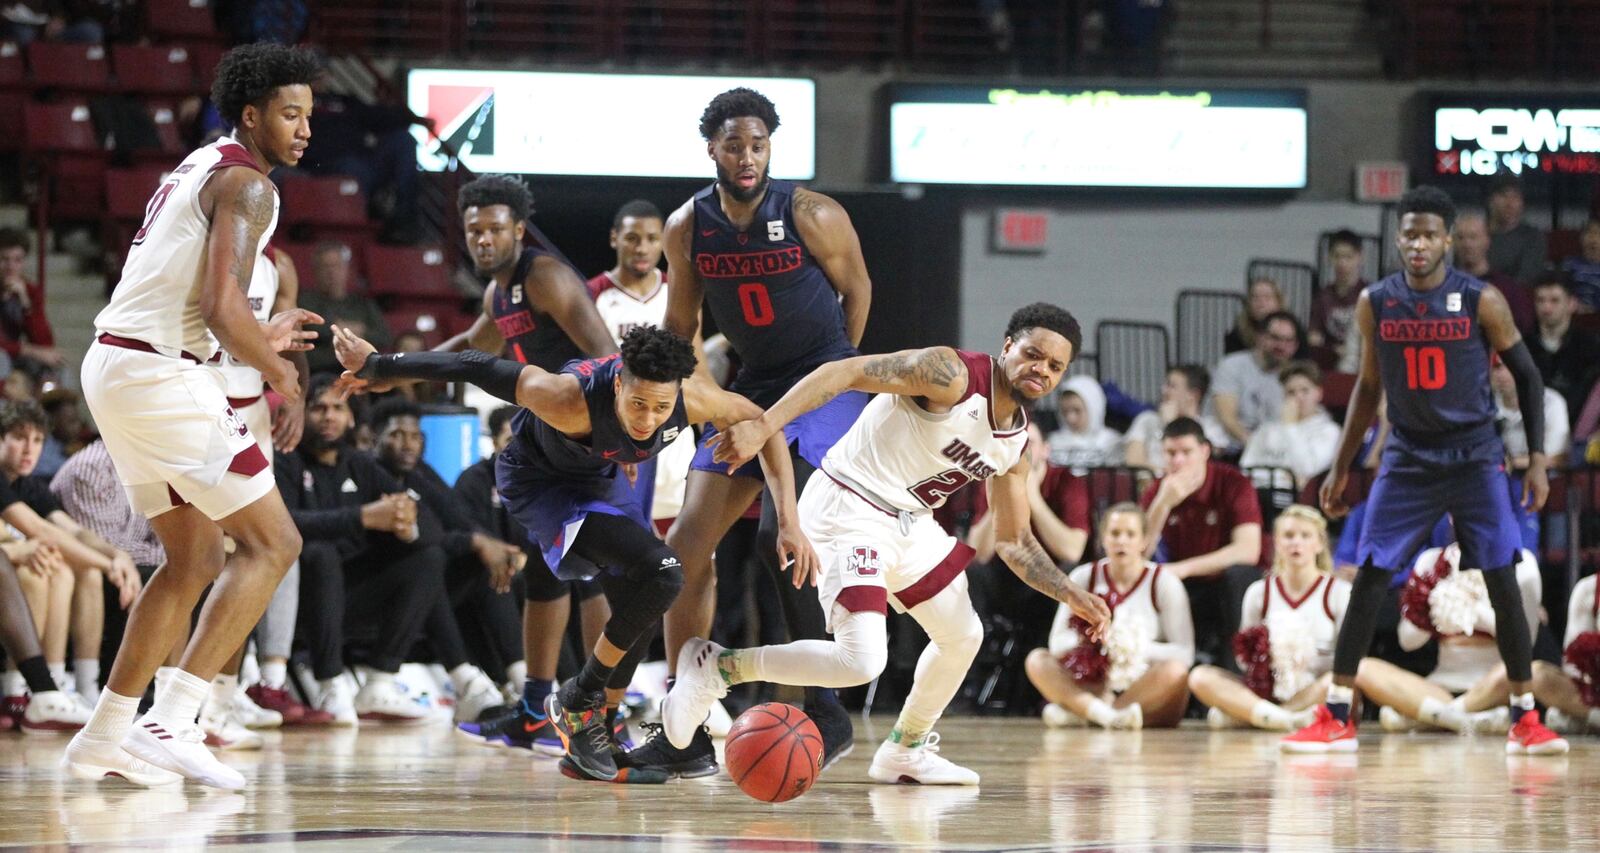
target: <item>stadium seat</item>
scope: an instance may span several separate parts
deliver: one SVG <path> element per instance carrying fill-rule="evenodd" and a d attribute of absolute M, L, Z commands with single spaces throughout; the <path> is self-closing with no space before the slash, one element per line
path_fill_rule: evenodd
<path fill-rule="evenodd" d="M 34 85 L 40 88 L 48 88 L 85 93 L 103 92 L 110 88 L 110 68 L 105 48 L 100 45 L 35 41 L 27 46 L 27 58 Z"/>
<path fill-rule="evenodd" d="M 126 169 L 110 169 L 105 174 L 106 215 L 111 219 L 137 222 L 142 221 L 149 201 L 166 174 L 166 170 L 158 167 L 142 167 Z"/>
<path fill-rule="evenodd" d="M 216 68 L 226 50 L 221 45 L 209 42 L 192 42 L 186 45 L 191 58 L 191 64 L 201 92 L 209 92 L 214 81 Z"/>
<path fill-rule="evenodd" d="M 185 144 L 177 124 L 177 107 L 171 103 L 157 100 L 146 104 L 160 142 L 160 148 L 135 152 L 136 159 L 146 162 L 157 162 L 175 166 L 185 154 Z"/>
<path fill-rule="evenodd" d="M 15 128 L 22 126 L 24 122 L 24 108 L 27 101 L 27 96 L 19 92 L 0 91 L 0 127 Z M 22 147 L 22 136 L 14 132 L 0 133 L 0 152 L 16 151 Z"/>
<path fill-rule="evenodd" d="M 0 90 L 7 90 L 25 88 L 27 84 L 25 65 L 21 49 L 15 42 L 0 42 Z"/>
<path fill-rule="evenodd" d="M 54 104 L 26 103 L 23 112 L 23 147 L 28 151 L 62 153 L 104 153 L 104 147 L 93 126 L 88 105 L 80 101 Z"/>
<path fill-rule="evenodd" d="M 432 348 L 465 328 L 471 318 L 465 318 L 458 306 L 452 305 L 439 308 L 408 306 L 384 312 L 384 316 L 392 336 L 396 338 L 408 332 L 415 332 L 422 336 L 425 346 Z"/>
<path fill-rule="evenodd" d="M 144 0 L 146 32 L 153 36 L 180 39 L 219 39 L 215 26 L 210 0 Z"/>
<path fill-rule="evenodd" d="M 1341 411 L 1347 408 L 1353 393 L 1357 375 L 1350 373 L 1330 372 L 1324 375 L 1322 384 L 1323 396 L 1323 405 L 1331 411 L 1336 410 Z"/>
<path fill-rule="evenodd" d="M 1138 400 L 1153 404 L 1159 400 L 1167 371 L 1171 364 L 1171 348 L 1167 328 L 1162 324 L 1118 321 L 1103 321 L 1097 324 L 1095 332 L 1095 351 L 1098 357 L 1099 380 L 1116 384 L 1123 392 Z"/>
<path fill-rule="evenodd" d="M 112 49 L 112 59 L 118 87 L 121 91 L 139 94 L 185 95 L 199 92 L 191 64 L 189 51 L 181 46 L 164 47 L 136 45 L 115 45 Z"/>
<path fill-rule="evenodd" d="M 438 300 L 450 303 L 459 302 L 462 298 L 452 285 L 445 251 L 439 248 L 397 247 L 373 245 L 366 250 L 366 258 L 369 284 L 368 293 L 375 297 L 396 297 L 411 300 Z"/>
<path fill-rule="evenodd" d="M 1175 303 L 1176 363 L 1213 366 L 1223 357 L 1226 335 L 1246 306 L 1243 292 L 1196 290 L 1184 290 L 1179 292 Z"/>
<path fill-rule="evenodd" d="M 336 176 L 323 177 L 297 176 L 285 180 L 281 188 L 283 221 L 286 226 L 298 225 L 321 226 L 363 226 L 367 225 L 366 200 L 357 181 L 352 178 Z"/>

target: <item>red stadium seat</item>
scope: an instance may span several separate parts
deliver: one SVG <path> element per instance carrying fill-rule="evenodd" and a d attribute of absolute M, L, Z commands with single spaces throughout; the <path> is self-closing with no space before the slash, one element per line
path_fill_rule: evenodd
<path fill-rule="evenodd" d="M 421 335 L 426 347 L 432 348 L 460 331 L 471 319 L 464 319 L 459 307 L 453 306 L 408 306 L 384 312 L 385 320 L 392 337 L 396 338 L 408 332 L 415 332 Z"/>
<path fill-rule="evenodd" d="M 221 45 L 208 42 L 195 42 L 188 45 L 193 71 L 201 91 L 209 92 L 215 77 L 215 70 L 225 52 Z"/>
<path fill-rule="evenodd" d="M 144 0 L 146 32 L 153 36 L 212 39 L 218 37 L 209 0 Z"/>
<path fill-rule="evenodd" d="M 82 102 L 52 104 L 27 103 L 24 108 L 24 127 L 23 146 L 26 150 L 38 152 L 104 153 L 104 147 L 93 126 L 88 105 Z"/>
<path fill-rule="evenodd" d="M 319 242 L 289 240 L 280 228 L 272 244 L 288 254 L 293 261 L 301 282 L 301 290 L 316 289 L 315 254 Z M 343 234 L 329 238 L 345 244 L 351 250 L 352 280 L 349 286 L 351 291 L 361 293 L 368 292 L 364 284 L 366 266 L 365 251 L 369 242 L 366 238 L 348 239 Z"/>
<path fill-rule="evenodd" d="M 15 128 L 22 126 L 24 122 L 24 109 L 28 97 L 20 92 L 10 92 L 0 91 L 0 127 Z M 0 152 L 20 150 L 22 141 L 21 135 L 14 132 L 0 133 Z"/>
<path fill-rule="evenodd" d="M 332 176 L 328 177 L 295 177 L 284 181 L 282 188 L 282 216 L 285 225 L 335 226 L 353 227 L 367 225 L 366 200 L 355 178 Z"/>
<path fill-rule="evenodd" d="M 23 57 L 20 47 L 15 42 L 0 42 L 0 90 L 6 90 L 23 88 L 27 87 L 27 82 Z"/>
<path fill-rule="evenodd" d="M 101 92 L 110 88 L 110 67 L 104 46 L 36 41 L 27 46 L 27 57 L 35 87 L 54 88 L 77 92 Z"/>
<path fill-rule="evenodd" d="M 367 249 L 366 256 L 369 284 L 368 293 L 375 297 L 388 296 L 412 299 L 437 300 L 448 303 L 459 302 L 462 298 L 452 285 L 445 250 L 438 248 L 394 247 L 373 245 Z"/>
<path fill-rule="evenodd" d="M 130 93 L 179 95 L 197 93 L 199 88 L 195 80 L 189 51 L 181 46 L 162 47 L 135 45 L 115 45 L 112 49 L 113 64 L 119 90 Z"/>
<path fill-rule="evenodd" d="M 1330 372 L 1324 376 L 1322 385 L 1324 406 L 1330 409 L 1344 409 L 1348 407 L 1354 389 L 1356 378 L 1355 374 L 1334 372 Z"/>
<path fill-rule="evenodd" d="M 153 101 L 147 105 L 152 120 L 155 126 L 160 145 L 159 149 L 136 152 L 136 159 L 148 162 L 170 163 L 175 166 L 187 152 L 177 124 L 177 107 L 165 101 Z"/>
<path fill-rule="evenodd" d="M 105 177 L 106 215 L 113 219 L 140 222 L 145 214 L 148 202 L 159 187 L 163 177 L 167 174 L 167 170 L 156 167 L 137 168 L 108 170 Z"/>

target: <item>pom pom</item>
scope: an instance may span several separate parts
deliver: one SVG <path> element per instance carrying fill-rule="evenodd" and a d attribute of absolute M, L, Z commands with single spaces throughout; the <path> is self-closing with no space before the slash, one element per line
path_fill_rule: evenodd
<path fill-rule="evenodd" d="M 1581 694 L 1585 704 L 1591 707 L 1600 707 L 1600 632 L 1581 632 L 1566 649 L 1564 655 L 1565 662 L 1578 674 L 1573 679 Z"/>
<path fill-rule="evenodd" d="M 1246 686 L 1259 697 L 1271 701 L 1274 693 L 1274 677 L 1272 665 L 1270 639 L 1268 629 L 1264 624 L 1235 633 L 1232 642 L 1234 653 L 1242 667 Z"/>
<path fill-rule="evenodd" d="M 1440 580 L 1430 592 L 1428 598 L 1431 621 L 1439 634 L 1472 636 L 1477 626 L 1480 608 L 1488 598 L 1481 570 L 1455 571 Z"/>
<path fill-rule="evenodd" d="M 1452 549 L 1448 547 L 1441 551 L 1439 558 L 1430 569 L 1414 571 L 1402 590 L 1400 608 L 1402 617 L 1427 633 L 1435 635 L 1439 633 L 1433 622 L 1429 602 L 1430 596 L 1435 586 L 1453 570 L 1448 558 Z"/>
<path fill-rule="evenodd" d="M 1089 624 L 1079 617 L 1073 616 L 1068 624 L 1079 635 L 1079 641 L 1077 645 L 1059 658 L 1060 663 L 1074 679 L 1080 682 L 1102 683 L 1106 680 L 1109 662 L 1099 643 L 1090 640 L 1088 634 Z"/>
<path fill-rule="evenodd" d="M 1293 612 L 1278 612 L 1268 620 L 1268 633 L 1273 679 L 1273 699 L 1278 702 L 1285 702 L 1315 681 L 1310 670 L 1316 651 L 1313 636 L 1304 620 Z"/>

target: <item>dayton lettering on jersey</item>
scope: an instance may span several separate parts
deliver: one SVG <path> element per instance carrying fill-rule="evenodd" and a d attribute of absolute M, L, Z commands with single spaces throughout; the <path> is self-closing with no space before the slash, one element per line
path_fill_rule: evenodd
<path fill-rule="evenodd" d="M 701 253 L 696 255 L 695 261 L 699 274 L 708 278 L 725 278 L 778 275 L 799 269 L 803 262 L 803 251 L 798 245 L 769 251 L 746 253 Z"/>
<path fill-rule="evenodd" d="M 958 438 L 953 440 L 942 450 L 942 454 L 953 461 L 969 476 L 975 480 L 982 480 L 990 477 L 996 472 L 993 467 L 981 461 L 979 452 L 971 448 L 964 442 Z"/>
<path fill-rule="evenodd" d="M 495 317 L 494 321 L 503 338 L 510 339 L 516 336 L 534 331 L 536 327 L 534 319 L 526 311 Z"/>
<path fill-rule="evenodd" d="M 1472 334 L 1472 322 L 1469 317 L 1427 320 L 1387 319 L 1380 321 L 1379 332 L 1381 340 L 1397 342 L 1433 342 L 1469 340 Z"/>

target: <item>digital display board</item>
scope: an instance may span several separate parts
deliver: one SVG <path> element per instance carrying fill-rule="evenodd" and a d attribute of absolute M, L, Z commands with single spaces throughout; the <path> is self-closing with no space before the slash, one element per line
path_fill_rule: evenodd
<path fill-rule="evenodd" d="M 1307 184 L 1307 112 L 1304 92 L 1289 90 L 1154 89 L 1053 87 L 1044 89 L 906 84 L 889 87 L 890 177 L 896 182 L 1084 187 L 1136 187 L 1222 189 L 1301 189 Z"/>
<path fill-rule="evenodd" d="M 1490 176 L 1506 173 L 1527 177 L 1600 174 L 1600 98 L 1593 95 L 1550 95 L 1536 94 L 1491 94 L 1432 95 L 1428 99 L 1430 122 L 1428 135 L 1430 142 L 1428 173 L 1439 178 Z"/>
<path fill-rule="evenodd" d="M 709 178 L 716 174 L 698 130 L 699 117 L 713 96 L 739 86 L 754 88 L 774 102 L 781 124 L 773 136 L 772 178 L 809 180 L 815 176 L 815 82 L 807 78 L 784 78 L 530 72 L 423 68 L 408 72 L 407 104 L 414 113 L 434 119 L 436 132 L 472 171 L 550 175 L 682 178 Z M 443 171 L 449 156 L 425 128 L 413 127 L 422 169 Z"/>

